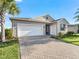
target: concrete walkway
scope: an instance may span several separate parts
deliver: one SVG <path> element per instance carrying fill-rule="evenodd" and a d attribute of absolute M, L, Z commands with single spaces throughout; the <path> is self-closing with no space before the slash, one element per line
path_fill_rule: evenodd
<path fill-rule="evenodd" d="M 21 38 L 19 39 L 20 45 L 21 55 L 21 59 L 79 59 L 79 46 L 77 46 L 70 44 L 58 41 L 54 39 L 46 37 L 28 37 L 30 38 L 26 37 Z"/>

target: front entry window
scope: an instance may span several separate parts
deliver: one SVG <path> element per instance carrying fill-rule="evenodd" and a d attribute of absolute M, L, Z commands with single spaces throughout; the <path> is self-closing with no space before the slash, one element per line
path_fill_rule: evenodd
<path fill-rule="evenodd" d="M 63 30 L 64 31 L 66 27 L 66 25 L 64 24 L 60 24 L 60 30 Z"/>

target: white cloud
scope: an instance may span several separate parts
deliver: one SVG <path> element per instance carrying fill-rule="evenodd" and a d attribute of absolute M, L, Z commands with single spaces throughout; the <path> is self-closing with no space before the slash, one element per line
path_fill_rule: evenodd
<path fill-rule="evenodd" d="M 18 2 L 22 2 L 22 0 L 14 0 Z"/>

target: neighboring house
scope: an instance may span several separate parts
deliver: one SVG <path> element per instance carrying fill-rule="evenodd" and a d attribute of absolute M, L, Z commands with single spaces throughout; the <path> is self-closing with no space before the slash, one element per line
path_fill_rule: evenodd
<path fill-rule="evenodd" d="M 78 24 L 71 24 L 73 25 L 68 25 L 68 31 L 70 32 L 79 33 L 79 31 Z"/>
<path fill-rule="evenodd" d="M 68 21 L 64 18 L 59 19 L 57 20 L 53 19 L 50 15 L 44 15 L 46 16 L 41 16 L 34 19 L 28 18 L 10 18 L 12 23 L 13 35 L 14 37 L 18 37 L 29 36 L 33 36 L 46 35 L 58 35 L 58 33 L 62 32 L 63 33 L 67 33 L 68 31 L 68 25 L 69 25 Z"/>

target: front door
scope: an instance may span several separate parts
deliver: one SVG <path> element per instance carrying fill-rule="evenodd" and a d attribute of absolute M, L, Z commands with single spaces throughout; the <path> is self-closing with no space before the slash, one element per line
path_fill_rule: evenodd
<path fill-rule="evenodd" d="M 46 24 L 46 35 L 50 35 L 50 24 Z"/>

